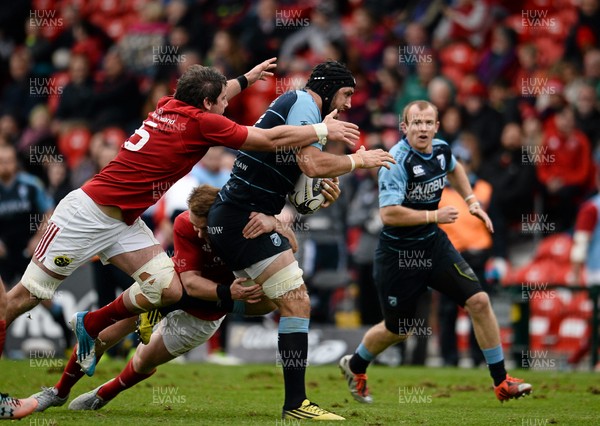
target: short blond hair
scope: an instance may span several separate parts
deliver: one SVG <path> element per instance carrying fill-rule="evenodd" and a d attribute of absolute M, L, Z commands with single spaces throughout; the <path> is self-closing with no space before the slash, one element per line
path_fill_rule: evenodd
<path fill-rule="evenodd" d="M 408 113 L 411 107 L 415 105 L 418 107 L 419 111 L 423 111 L 430 107 L 434 110 L 436 118 L 436 123 L 439 119 L 439 115 L 437 107 L 432 103 L 428 101 L 422 100 L 417 100 L 411 102 L 404 107 L 402 114 L 402 121 L 408 125 Z"/>

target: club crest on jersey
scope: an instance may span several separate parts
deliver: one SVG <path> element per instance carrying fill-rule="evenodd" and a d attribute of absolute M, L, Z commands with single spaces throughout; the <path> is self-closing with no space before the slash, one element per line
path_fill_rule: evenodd
<path fill-rule="evenodd" d="M 437 155 L 436 159 L 437 158 L 440 164 L 441 169 L 444 170 L 446 169 L 446 162 L 445 158 L 443 154 L 439 154 L 441 155 Z"/>
<path fill-rule="evenodd" d="M 393 296 L 388 296 L 388 302 L 390 306 L 395 307 L 397 306 L 397 298 Z"/>
<path fill-rule="evenodd" d="M 270 235 L 270 238 L 274 246 L 278 247 L 280 246 L 282 242 L 280 236 L 276 233 Z"/>
<path fill-rule="evenodd" d="M 422 165 L 417 165 L 413 166 L 413 173 L 415 177 L 417 177 L 425 174 L 425 172 Z"/>
<path fill-rule="evenodd" d="M 61 267 L 65 267 L 72 263 L 72 260 L 74 260 L 65 255 L 60 255 L 62 256 L 56 256 L 53 261 L 56 266 Z"/>

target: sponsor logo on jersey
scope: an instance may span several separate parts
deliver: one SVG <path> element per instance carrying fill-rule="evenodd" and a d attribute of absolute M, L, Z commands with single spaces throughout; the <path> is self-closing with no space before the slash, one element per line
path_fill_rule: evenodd
<path fill-rule="evenodd" d="M 388 296 L 388 302 L 390 306 L 395 307 L 397 306 L 397 298 L 393 296 Z"/>
<path fill-rule="evenodd" d="M 446 169 L 446 162 L 445 158 L 443 154 L 438 154 L 436 158 L 437 158 L 440 164 L 441 169 L 444 170 Z"/>
<path fill-rule="evenodd" d="M 208 234 L 215 235 L 224 233 L 223 232 L 223 227 L 221 226 L 208 226 L 207 229 Z"/>
<path fill-rule="evenodd" d="M 438 191 L 442 190 L 444 186 L 444 177 L 440 177 L 430 182 L 415 183 L 411 183 L 407 185 L 407 195 L 406 197 L 408 201 L 431 201 L 436 198 Z"/>
<path fill-rule="evenodd" d="M 62 256 L 56 256 L 53 260 L 54 264 L 59 267 L 65 267 L 72 263 L 72 259 L 65 255 L 60 255 Z"/>
<path fill-rule="evenodd" d="M 415 177 L 417 177 L 425 174 L 425 172 L 422 165 L 417 165 L 413 166 L 413 173 Z"/>
<path fill-rule="evenodd" d="M 274 246 L 278 247 L 280 246 L 282 242 L 280 236 L 276 233 L 270 235 L 270 238 Z"/>

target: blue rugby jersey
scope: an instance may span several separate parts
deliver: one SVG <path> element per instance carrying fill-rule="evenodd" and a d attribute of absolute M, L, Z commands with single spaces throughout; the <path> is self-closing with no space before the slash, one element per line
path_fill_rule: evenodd
<path fill-rule="evenodd" d="M 276 152 L 239 151 L 229 180 L 218 194 L 223 201 L 234 204 L 243 210 L 260 212 L 270 215 L 279 214 L 284 205 L 287 193 L 291 192 L 302 172 L 298 166 L 296 156 L 302 148 L 279 148 Z M 322 119 L 320 111 L 312 96 L 303 90 L 296 90 L 287 92 L 275 99 L 264 114 L 255 122 L 255 127 L 264 128 L 272 128 L 279 125 L 303 125 L 320 123 Z M 321 145 L 316 140 L 312 146 L 322 149 Z"/>
<path fill-rule="evenodd" d="M 445 184 L 447 173 L 454 170 L 456 161 L 447 143 L 439 139 L 432 139 L 432 154 L 423 154 L 413 149 L 406 139 L 402 139 L 389 151 L 398 164 L 392 164 L 390 170 L 382 167 L 379 172 L 379 207 L 398 205 L 417 210 L 436 210 Z M 406 226 L 384 226 L 381 232 L 380 240 L 394 245 L 413 242 L 425 239 L 435 234 L 437 224 L 430 223 L 426 225 Z M 433 221 L 433 214 L 429 217 Z"/>

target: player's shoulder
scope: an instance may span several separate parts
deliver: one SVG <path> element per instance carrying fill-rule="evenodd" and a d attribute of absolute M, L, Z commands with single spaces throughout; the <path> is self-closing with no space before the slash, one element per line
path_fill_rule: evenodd
<path fill-rule="evenodd" d="M 445 140 L 437 138 L 433 138 L 435 139 L 432 139 L 432 146 L 441 149 L 446 149 L 450 150 L 450 146 L 449 145 Z"/>
<path fill-rule="evenodd" d="M 411 150 L 410 146 L 406 139 L 402 138 L 391 148 L 389 152 L 394 158 L 398 163 L 398 160 L 403 160 L 410 154 Z"/>
<path fill-rule="evenodd" d="M 173 228 L 174 232 L 175 232 L 181 235 L 186 235 L 190 233 L 190 229 L 192 233 L 194 232 L 192 223 L 190 222 L 189 211 L 190 210 L 186 210 L 175 217 Z"/>

